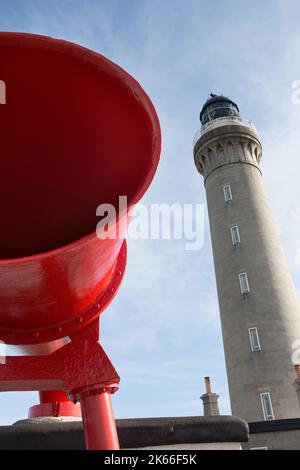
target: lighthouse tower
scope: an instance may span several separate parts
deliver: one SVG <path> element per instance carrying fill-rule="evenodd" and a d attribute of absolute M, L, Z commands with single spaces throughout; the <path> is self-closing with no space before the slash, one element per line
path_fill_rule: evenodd
<path fill-rule="evenodd" d="M 299 406 L 294 382 L 295 375 L 292 357 L 296 340 L 300 340 L 300 310 L 299 303 L 265 191 L 260 166 L 262 150 L 258 134 L 254 126 L 240 117 L 238 105 L 224 96 L 211 95 L 200 113 L 201 129 L 194 139 L 194 156 L 197 169 L 203 177 L 206 190 L 216 277 L 232 412 L 249 422 L 268 421 L 295 418 L 299 418 Z"/>

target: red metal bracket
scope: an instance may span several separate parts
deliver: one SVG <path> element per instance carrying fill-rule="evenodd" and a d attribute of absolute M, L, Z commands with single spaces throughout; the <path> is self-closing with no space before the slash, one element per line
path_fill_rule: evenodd
<path fill-rule="evenodd" d="M 71 342 L 49 355 L 45 356 L 23 356 L 7 357 L 6 363 L 0 365 L 0 391 L 26 391 L 30 390 L 49 391 L 55 391 L 62 390 L 66 392 L 71 400 L 75 402 L 80 401 L 87 447 L 89 449 L 119 449 L 117 434 L 111 406 L 110 395 L 118 389 L 120 378 L 98 341 L 98 321 L 73 337 Z"/>

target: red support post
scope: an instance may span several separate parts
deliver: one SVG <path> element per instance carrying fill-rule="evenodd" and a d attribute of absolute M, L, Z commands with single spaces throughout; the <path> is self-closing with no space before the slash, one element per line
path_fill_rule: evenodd
<path fill-rule="evenodd" d="M 49 391 L 40 391 L 39 394 L 40 400 L 40 404 L 30 407 L 28 415 L 28 418 L 55 417 L 81 418 L 81 410 L 79 404 L 75 404 L 71 401 L 69 399 L 66 392 L 61 390 L 51 390 Z"/>
<path fill-rule="evenodd" d="M 111 392 L 108 387 L 91 392 L 87 391 L 80 394 L 79 398 L 80 400 L 83 423 L 86 446 L 87 450 L 119 450 L 119 444 L 115 421 L 111 401 Z"/>
<path fill-rule="evenodd" d="M 59 390 L 52 390 L 48 391 L 39 391 L 40 404 L 41 403 L 48 403 L 63 402 L 68 401 L 68 397 L 65 391 Z"/>

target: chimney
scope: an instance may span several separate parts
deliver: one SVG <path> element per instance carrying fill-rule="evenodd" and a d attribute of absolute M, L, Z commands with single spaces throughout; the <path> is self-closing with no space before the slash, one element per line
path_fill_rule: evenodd
<path fill-rule="evenodd" d="M 296 376 L 296 378 L 294 382 L 294 386 L 295 386 L 298 399 L 299 405 L 300 408 L 300 365 L 298 364 L 296 365 L 294 365 Z"/>
<path fill-rule="evenodd" d="M 220 414 L 219 410 L 218 401 L 219 395 L 216 394 L 211 391 L 210 377 L 205 377 L 205 385 L 206 393 L 205 393 L 200 397 L 203 402 L 204 414 L 204 416 L 219 416 Z M 300 382 L 300 377 L 299 379 L 299 384 Z"/>

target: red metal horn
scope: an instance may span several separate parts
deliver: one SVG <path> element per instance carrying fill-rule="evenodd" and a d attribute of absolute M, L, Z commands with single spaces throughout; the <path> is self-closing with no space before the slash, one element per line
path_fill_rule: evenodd
<path fill-rule="evenodd" d="M 117 292 L 126 265 L 126 224 L 130 209 L 142 197 L 153 178 L 159 161 L 161 146 L 160 126 L 155 110 L 149 98 L 137 82 L 122 69 L 104 57 L 87 49 L 71 43 L 46 37 L 20 33 L 0 33 L 0 82 L 5 88 L 0 104 L 0 209 L 1 219 L 0 244 L 0 340 L 12 345 L 26 345 L 27 356 L 7 358 L 6 364 L 0 366 L 0 390 L 40 390 L 41 404 L 31 409 L 30 416 L 35 417 L 51 413 L 56 416 L 63 412 L 78 415 L 68 397 L 81 403 L 87 446 L 94 449 L 119 447 L 109 397 L 118 387 L 119 377 L 98 342 L 98 318 Z M 115 227 L 118 237 L 101 239 L 95 234 L 99 218 L 95 213 L 100 204 L 112 204 L 116 209 Z M 127 208 L 119 209 L 119 196 L 127 196 Z M 71 342 L 63 346 L 60 339 L 70 337 Z"/>
<path fill-rule="evenodd" d="M 102 56 L 80 46 L 46 37 L 26 34 L 0 33 L 0 79 L 6 83 L 6 105 L 0 105 L 0 210 L 2 221 L 0 235 L 0 339 L 13 344 L 35 343 L 48 341 L 74 333 L 99 315 L 115 294 L 124 270 L 124 261 L 120 260 L 120 250 L 126 234 L 121 227 L 120 240 L 99 240 L 96 235 L 96 209 L 100 203 L 111 203 L 118 209 L 118 197 L 127 195 L 129 208 L 141 198 L 153 178 L 159 160 L 161 143 L 159 122 L 151 101 L 137 82 L 122 69 Z M 127 213 L 117 214 L 122 227 L 122 218 L 127 218 Z"/>

